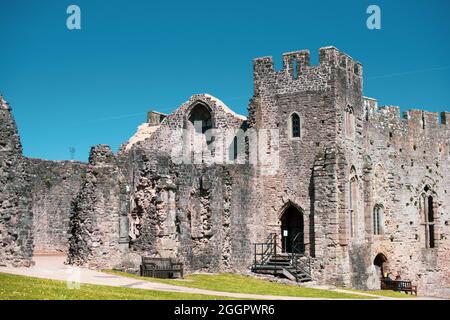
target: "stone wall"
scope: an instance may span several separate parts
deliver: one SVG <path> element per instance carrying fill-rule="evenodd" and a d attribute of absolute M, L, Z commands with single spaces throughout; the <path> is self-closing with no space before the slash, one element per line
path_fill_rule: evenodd
<path fill-rule="evenodd" d="M 29 185 L 29 177 L 22 156 L 22 148 L 17 130 L 16 125 L 11 113 L 11 109 L 5 100 L 0 96 L 0 265 L 27 266 L 31 264 L 31 260 L 33 248 L 32 217 L 32 209 L 31 195 Z"/>
<path fill-rule="evenodd" d="M 67 161 L 49 161 L 38 159 L 29 159 L 22 156 L 22 149 L 18 132 L 9 106 L 1 97 L 0 158 L 0 209 L 1 213 L 0 224 L 0 263 L 8 265 L 31 265 L 33 254 L 46 253 L 66 253 L 68 249 L 69 222 L 71 202 L 79 190 L 85 165 L 80 163 Z"/>
<path fill-rule="evenodd" d="M 80 191 L 73 203 L 70 220 L 70 232 L 68 262 L 71 264 L 87 266 L 91 268 L 112 268 L 122 263 L 122 253 L 120 245 L 120 220 L 121 210 L 128 208 L 121 207 L 121 177 L 116 158 L 109 147 L 105 145 L 99 145 L 91 149 L 89 160 L 84 180 Z"/>
<path fill-rule="evenodd" d="M 38 159 L 25 159 L 26 166 L 30 172 L 33 216 L 34 254 L 67 253 L 68 249 L 69 226 L 70 212 L 73 200 L 80 190 L 86 169 L 86 164 L 72 161 L 50 161 Z"/>
<path fill-rule="evenodd" d="M 391 273 L 416 282 L 419 288 L 419 293 L 440 296 L 450 296 L 449 239 L 450 234 L 449 219 L 450 197 L 448 191 L 450 152 L 450 127 L 447 121 L 449 113 L 442 113 L 439 120 L 439 114 L 410 109 L 401 119 L 398 107 L 383 107 L 378 110 L 369 110 L 368 116 L 364 121 L 364 148 L 369 160 L 367 166 L 370 170 L 369 198 L 366 204 L 371 215 L 375 204 L 383 205 L 385 214 L 382 235 L 373 235 L 373 222 L 368 218 L 366 225 L 369 244 L 365 266 L 367 270 L 377 254 L 382 253 L 387 258 L 386 269 Z M 422 211 L 421 197 L 426 191 L 434 197 L 434 228 L 435 248 L 427 248 L 426 242 L 425 221 Z"/>
<path fill-rule="evenodd" d="M 220 101 L 208 95 L 195 95 L 173 113 L 165 118 L 157 130 L 150 139 L 132 149 L 129 154 L 133 155 L 134 173 L 130 220 L 131 239 L 130 250 L 134 253 L 177 258 L 184 262 L 186 271 L 222 271 L 236 269 L 249 269 L 252 254 L 248 249 L 255 240 L 253 235 L 259 227 L 252 228 L 256 211 L 247 209 L 250 203 L 256 207 L 256 203 L 251 201 L 254 188 L 253 168 L 244 164 L 223 164 L 229 160 L 228 143 L 215 148 L 216 162 L 211 157 L 204 154 L 201 159 L 203 163 L 192 163 L 194 159 L 182 150 L 178 150 L 174 153 L 174 148 L 187 145 L 177 139 L 176 131 L 186 128 L 191 109 L 200 103 L 209 108 L 216 129 L 238 130 L 244 127 L 245 118 L 235 114 Z M 237 158 L 245 158 L 245 153 L 243 149 Z"/>

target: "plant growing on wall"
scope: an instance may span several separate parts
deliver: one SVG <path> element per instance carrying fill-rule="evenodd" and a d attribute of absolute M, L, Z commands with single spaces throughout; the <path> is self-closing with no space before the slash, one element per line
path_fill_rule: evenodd
<path fill-rule="evenodd" d="M 49 190 L 52 186 L 52 180 L 51 178 L 47 176 L 47 177 L 44 178 L 44 183 L 45 185 Z"/>

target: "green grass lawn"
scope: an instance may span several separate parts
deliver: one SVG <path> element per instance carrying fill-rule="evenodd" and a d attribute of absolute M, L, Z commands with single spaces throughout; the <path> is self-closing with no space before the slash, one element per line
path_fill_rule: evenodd
<path fill-rule="evenodd" d="M 197 274 L 185 276 L 185 280 L 169 279 L 161 279 L 142 277 L 117 271 L 108 270 L 103 272 L 134 278 L 141 280 L 157 282 L 187 287 L 234 293 L 244 293 L 265 295 L 290 296 L 316 298 L 347 299 L 373 299 L 370 297 L 348 293 L 342 293 L 329 290 L 316 289 L 312 288 L 307 288 L 294 285 L 289 285 L 277 283 L 242 275 L 225 273 L 216 275 Z"/>
<path fill-rule="evenodd" d="M 224 297 L 212 296 L 195 294 L 177 293 L 127 288 L 105 286 L 82 284 L 79 289 L 69 289 L 64 281 L 51 280 L 0 273 L 0 300 L 200 300 L 229 299 Z"/>

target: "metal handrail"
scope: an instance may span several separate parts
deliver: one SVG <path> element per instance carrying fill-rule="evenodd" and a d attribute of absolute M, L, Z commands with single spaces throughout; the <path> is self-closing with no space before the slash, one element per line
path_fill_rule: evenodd
<path fill-rule="evenodd" d="M 281 242 L 276 240 L 278 236 L 276 233 L 272 233 L 267 237 L 267 241 L 263 243 L 254 243 L 254 263 L 253 267 L 256 269 L 260 266 L 264 266 L 271 258 L 275 258 L 278 256 L 277 249 L 281 249 L 278 252 L 282 252 L 282 247 L 280 245 Z M 293 252 L 287 254 L 291 262 L 291 266 L 305 274 L 311 278 L 311 258 L 306 256 L 302 254 L 297 253 L 295 249 L 296 247 L 295 243 L 298 238 L 303 233 L 298 233 L 292 241 L 291 246 Z M 298 282 L 299 279 L 296 273 L 295 277 Z M 306 258 L 306 261 L 301 260 Z M 275 266 L 275 272 L 277 267 Z"/>
<path fill-rule="evenodd" d="M 267 241 L 263 243 L 255 243 L 254 246 L 255 250 L 254 251 L 254 267 L 257 267 L 259 265 L 264 265 L 272 256 L 276 256 L 276 250 L 277 246 L 276 242 L 276 238 L 277 234 L 272 233 L 267 237 Z M 258 247 L 260 250 L 260 252 L 258 252 Z"/>
<path fill-rule="evenodd" d="M 291 260 L 291 264 L 296 270 L 300 270 L 305 274 L 311 277 L 311 259 L 309 256 L 307 257 L 303 254 L 298 254 L 296 248 L 297 248 L 296 241 L 299 236 L 303 236 L 303 233 L 297 233 L 291 243 L 292 252 L 289 255 Z M 307 262 L 301 260 L 301 258 L 306 258 Z"/>

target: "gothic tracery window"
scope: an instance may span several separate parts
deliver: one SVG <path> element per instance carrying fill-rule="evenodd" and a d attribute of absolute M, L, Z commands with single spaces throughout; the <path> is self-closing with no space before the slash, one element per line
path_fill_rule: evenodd
<path fill-rule="evenodd" d="M 435 201 L 433 196 L 431 193 L 430 189 L 427 185 L 424 189 L 424 192 L 421 197 L 421 215 L 425 231 L 425 248 L 435 248 Z"/>

